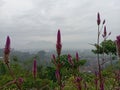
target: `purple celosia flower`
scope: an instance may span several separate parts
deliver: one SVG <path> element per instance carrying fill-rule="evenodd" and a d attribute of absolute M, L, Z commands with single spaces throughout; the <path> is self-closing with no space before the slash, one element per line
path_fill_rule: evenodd
<path fill-rule="evenodd" d="M 18 81 L 20 85 L 24 82 L 23 78 L 20 77 L 19 76 Z"/>
<path fill-rule="evenodd" d="M 37 63 L 36 58 L 33 63 L 33 77 L 36 78 L 37 76 Z"/>
<path fill-rule="evenodd" d="M 110 31 L 108 35 L 111 35 L 111 33 Z"/>
<path fill-rule="evenodd" d="M 73 59 L 72 61 L 72 57 L 69 53 L 68 56 L 68 60 L 69 64 L 73 66 L 74 64 Z"/>
<path fill-rule="evenodd" d="M 105 20 L 104 18 L 103 24 L 105 24 Z"/>
<path fill-rule="evenodd" d="M 75 79 L 75 83 L 76 82 L 80 83 L 82 80 L 82 78 L 80 77 L 76 77 Z"/>
<path fill-rule="evenodd" d="M 56 61 L 56 58 L 54 54 L 52 56 L 54 61 L 55 59 Z"/>
<path fill-rule="evenodd" d="M 52 56 L 53 62 L 56 66 L 56 58 L 54 54 Z"/>
<path fill-rule="evenodd" d="M 4 51 L 5 54 L 9 54 L 10 52 L 10 40 L 9 36 L 7 36 L 6 43 Z"/>
<path fill-rule="evenodd" d="M 100 90 L 104 90 L 104 82 L 103 80 L 100 84 Z"/>
<path fill-rule="evenodd" d="M 76 77 L 75 80 L 76 85 L 78 89 L 78 90 L 82 90 L 82 85 L 81 84 L 82 78 L 80 77 Z"/>
<path fill-rule="evenodd" d="M 77 51 L 76 53 L 76 57 L 77 63 L 79 60 L 79 56 Z"/>
<path fill-rule="evenodd" d="M 107 26 L 104 26 L 104 34 L 105 38 L 107 34 L 106 27 Z"/>
<path fill-rule="evenodd" d="M 60 30 L 58 30 L 57 37 L 57 41 L 56 48 L 58 56 L 61 54 L 61 50 L 62 46 L 61 41 L 61 35 Z"/>
<path fill-rule="evenodd" d="M 10 39 L 8 35 L 7 37 L 6 42 L 4 50 L 4 61 L 7 65 L 9 63 L 9 59 L 10 47 Z"/>
<path fill-rule="evenodd" d="M 103 37 L 104 39 L 107 35 L 106 26 L 104 26 L 104 30 Z"/>
<path fill-rule="evenodd" d="M 101 25 L 100 24 L 101 21 L 99 11 L 97 14 L 97 25 Z"/>
<path fill-rule="evenodd" d="M 58 81 L 59 83 L 60 81 L 60 71 L 57 69 L 55 73 L 56 78 Z"/>
<path fill-rule="evenodd" d="M 61 34 L 59 29 L 58 28 L 57 39 L 57 44 L 61 44 Z"/>

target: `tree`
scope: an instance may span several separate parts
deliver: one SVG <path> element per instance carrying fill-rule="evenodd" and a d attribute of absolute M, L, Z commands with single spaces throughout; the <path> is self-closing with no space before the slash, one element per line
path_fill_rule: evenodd
<path fill-rule="evenodd" d="M 109 55 L 109 54 L 116 55 L 116 46 L 114 41 L 110 40 L 106 40 L 106 41 L 101 42 L 101 45 L 104 49 L 106 54 Z"/>
<path fill-rule="evenodd" d="M 108 55 L 110 54 L 115 55 L 116 55 L 116 46 L 114 41 L 110 40 L 106 40 L 102 42 L 101 42 L 99 46 L 97 45 L 98 44 L 94 44 L 94 45 L 96 49 L 92 49 L 92 52 L 95 54 L 100 53 L 98 54 L 103 54 L 104 53 Z M 98 47 L 99 47 L 99 51 L 98 52 Z M 104 48 L 104 52 L 103 50 Z"/>

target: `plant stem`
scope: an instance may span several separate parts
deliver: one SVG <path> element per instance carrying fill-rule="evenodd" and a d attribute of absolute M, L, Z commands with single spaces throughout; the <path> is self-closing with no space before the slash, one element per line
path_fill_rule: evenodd
<path fill-rule="evenodd" d="M 16 80 L 16 78 L 12 70 L 11 69 L 9 64 L 7 63 L 6 62 L 7 68 L 8 68 L 10 73 L 12 77 L 12 78 Z M 19 90 L 22 90 L 20 86 L 17 81 L 15 83 Z"/>
<path fill-rule="evenodd" d="M 100 62 L 99 57 L 99 38 L 100 34 L 99 27 L 98 25 L 98 36 L 97 41 L 98 49 L 97 47 L 98 51 L 97 55 L 98 63 L 98 67 L 99 65 L 100 66 Z M 100 71 L 100 67 L 99 68 Z"/>
<path fill-rule="evenodd" d="M 98 62 L 98 66 L 99 74 L 100 86 L 102 82 L 102 80 L 101 67 L 100 62 L 99 53 L 100 49 L 99 44 L 100 35 L 99 24 L 98 27 L 98 36 L 97 41 L 98 49 L 97 47 L 98 51 L 97 56 Z"/>
<path fill-rule="evenodd" d="M 62 90 L 62 84 L 61 77 L 61 73 L 60 76 L 60 81 L 58 81 L 59 86 L 60 90 Z M 60 55 L 58 55 L 58 65 L 60 65 Z M 60 73 L 60 70 L 61 66 L 58 66 L 58 69 Z"/>

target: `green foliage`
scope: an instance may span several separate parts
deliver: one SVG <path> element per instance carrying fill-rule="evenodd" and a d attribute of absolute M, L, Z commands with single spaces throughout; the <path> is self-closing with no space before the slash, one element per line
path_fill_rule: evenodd
<path fill-rule="evenodd" d="M 32 66 L 27 69 L 25 68 L 28 66 L 32 65 L 32 61 L 28 62 L 25 63 L 25 66 L 17 63 L 18 61 L 15 60 L 15 61 L 11 63 L 11 68 L 15 74 L 16 74 L 17 78 L 21 77 L 25 80 L 24 81 L 22 85 L 22 90 L 38 89 L 45 90 L 55 90 L 53 89 L 59 90 L 58 87 L 57 81 L 55 77 L 55 70 L 56 70 L 54 66 L 49 66 L 45 67 L 45 66 L 38 65 L 37 70 L 38 70 L 37 74 L 37 78 L 35 79 L 33 78 L 32 73 Z M 82 90 L 84 90 L 84 85 L 86 82 L 88 90 L 97 90 L 95 89 L 95 85 L 94 83 L 95 77 L 94 73 L 80 72 L 78 72 L 78 67 L 80 67 L 86 63 L 86 60 L 80 60 L 77 62 L 75 58 L 72 59 L 74 63 L 74 66 L 71 66 L 68 62 L 67 55 L 63 55 L 60 57 L 60 61 L 63 65 L 61 69 L 61 73 L 63 77 L 62 76 L 62 80 L 65 84 L 64 90 L 77 90 L 75 82 L 75 77 L 78 76 L 82 78 L 81 84 L 82 86 Z M 114 86 L 112 85 L 118 86 L 119 84 L 119 83 L 115 81 L 115 74 L 113 73 L 113 69 L 114 71 L 119 70 L 120 63 L 118 62 L 114 64 L 113 67 L 109 66 L 102 70 L 102 74 L 104 81 L 105 90 L 113 90 Z M 0 62 L 0 87 L 13 80 L 9 73 L 10 72 L 6 69 L 6 65 L 4 63 Z M 7 90 L 11 89 L 11 90 L 15 89 L 17 90 L 17 88 L 15 84 L 13 84 L 1 89 L 3 90 Z"/>
<path fill-rule="evenodd" d="M 62 68 L 67 68 L 67 69 L 71 68 L 71 66 L 68 61 L 68 56 L 66 55 L 61 55 L 60 58 L 60 63 L 62 64 Z M 74 58 L 72 58 L 72 59 L 74 63 L 74 68 L 78 68 L 79 66 L 83 66 L 86 62 L 86 60 L 80 60 L 78 61 Z"/>
<path fill-rule="evenodd" d="M 104 52 L 107 54 L 111 53 L 115 55 L 116 55 L 116 45 L 114 41 L 110 40 L 106 40 L 106 41 L 101 42 L 101 46 L 104 48 Z"/>
<path fill-rule="evenodd" d="M 95 47 L 96 48 L 91 51 L 96 54 L 98 53 L 101 54 L 105 53 L 106 54 L 110 54 L 110 53 L 114 55 L 116 55 L 116 46 L 114 41 L 110 40 L 106 40 L 102 42 L 101 42 L 99 46 L 98 45 L 94 44 L 96 45 L 94 45 Z M 99 47 L 99 51 L 98 52 L 98 47 Z"/>
<path fill-rule="evenodd" d="M 45 72 L 46 70 L 45 74 L 47 79 L 52 80 L 54 83 L 56 81 L 55 72 L 55 68 L 53 67 L 46 67 Z"/>
<path fill-rule="evenodd" d="M 6 73 L 6 68 L 3 62 L 0 61 L 0 75 L 5 75 Z"/>

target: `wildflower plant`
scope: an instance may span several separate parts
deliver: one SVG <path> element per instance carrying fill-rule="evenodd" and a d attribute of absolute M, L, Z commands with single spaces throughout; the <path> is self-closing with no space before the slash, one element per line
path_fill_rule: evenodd
<path fill-rule="evenodd" d="M 106 27 L 106 26 L 103 25 L 105 24 L 105 20 L 104 19 L 101 27 L 100 29 L 100 26 L 101 22 L 100 13 L 98 11 L 97 16 L 97 22 L 98 28 L 98 32 L 97 36 L 98 34 L 97 39 L 97 51 L 98 51 L 97 55 L 98 65 L 99 79 L 100 84 L 99 87 L 100 85 L 100 90 L 104 90 L 103 78 L 102 75 L 101 68 L 101 64 L 99 55 L 100 47 L 100 35 L 103 28 L 103 26 L 104 26 L 104 30 L 103 37 L 105 41 L 106 39 L 110 34 L 107 36 Z"/>
<path fill-rule="evenodd" d="M 61 71 L 62 63 L 60 61 L 60 57 L 62 48 L 61 39 L 61 35 L 60 30 L 58 30 L 57 35 L 56 49 L 57 55 L 57 59 L 54 54 L 53 56 L 53 62 L 56 68 L 55 75 L 58 82 L 59 88 L 59 90 L 63 90 L 64 86 L 63 84 L 65 83 L 62 82 L 62 78 Z"/>
<path fill-rule="evenodd" d="M 36 80 L 37 74 L 37 63 L 36 59 L 34 59 L 33 66 L 33 76 L 34 80 Z"/>
<path fill-rule="evenodd" d="M 4 87 L 4 86 L 13 84 L 17 84 L 15 85 L 17 86 L 19 90 L 23 90 L 21 88 L 21 86 L 23 82 L 22 78 L 20 77 L 21 78 L 16 78 L 16 77 L 13 71 L 10 66 L 10 57 L 9 59 L 10 53 L 10 39 L 8 35 L 6 41 L 6 42 L 4 50 L 4 62 L 6 65 L 10 73 L 10 74 L 13 79 L 13 81 L 9 82 L 2 87 L 3 89 Z"/>

